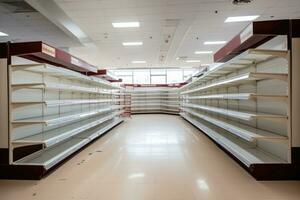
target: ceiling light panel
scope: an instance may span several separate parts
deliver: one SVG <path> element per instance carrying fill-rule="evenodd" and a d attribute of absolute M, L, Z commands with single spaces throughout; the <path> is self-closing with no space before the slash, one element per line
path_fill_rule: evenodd
<path fill-rule="evenodd" d="M 212 54 L 214 52 L 212 51 L 195 51 L 195 54 Z"/>
<path fill-rule="evenodd" d="M 253 15 L 251 16 L 244 16 L 228 17 L 225 21 L 225 23 L 234 22 L 239 22 L 252 21 L 258 18 L 260 16 L 258 15 Z"/>
<path fill-rule="evenodd" d="M 147 62 L 145 61 L 140 60 L 136 61 L 132 61 L 132 64 L 145 64 Z"/>
<path fill-rule="evenodd" d="M 123 42 L 123 44 L 122 42 L 123 46 L 139 46 L 143 45 L 143 42 Z"/>
<path fill-rule="evenodd" d="M 186 60 L 187 63 L 198 63 L 202 61 L 199 60 Z"/>
<path fill-rule="evenodd" d="M 224 44 L 227 42 L 225 41 L 206 41 L 205 43 L 204 41 L 204 45 L 213 45 Z"/>
<path fill-rule="evenodd" d="M 131 28 L 140 27 L 140 23 L 138 22 L 120 22 L 116 23 L 112 23 L 112 26 L 115 28 Z"/>
<path fill-rule="evenodd" d="M 0 36 L 5 37 L 5 36 L 9 36 L 9 35 L 3 32 L 0 32 Z"/>

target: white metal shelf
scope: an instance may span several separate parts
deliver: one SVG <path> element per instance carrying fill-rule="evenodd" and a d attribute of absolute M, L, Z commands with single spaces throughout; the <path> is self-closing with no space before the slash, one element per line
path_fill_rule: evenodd
<path fill-rule="evenodd" d="M 119 88 L 119 87 L 113 85 L 109 82 L 100 78 L 86 76 L 77 72 L 70 70 L 45 64 L 25 64 L 23 65 L 11 65 L 12 70 L 15 71 L 21 70 L 33 72 L 46 74 L 51 76 L 62 77 L 65 79 L 75 79 L 75 80 L 89 83 L 104 86 L 110 88 L 120 89 Z"/>
<path fill-rule="evenodd" d="M 279 57 L 283 58 L 287 58 L 288 54 L 288 51 L 284 50 L 279 50 L 259 49 L 250 49 L 239 55 L 227 62 L 205 73 L 201 76 L 195 80 L 189 83 L 182 87 L 181 86 L 181 91 L 185 90 L 193 85 L 198 83 L 198 84 L 218 77 L 226 75 L 232 72 L 240 69 L 245 68 L 251 65 L 263 62 Z"/>
<path fill-rule="evenodd" d="M 183 99 L 187 99 L 191 100 L 198 99 L 217 99 L 236 100 L 241 100 L 258 99 L 262 99 L 279 100 L 287 100 L 287 95 L 272 95 L 264 94 L 246 93 L 235 93 L 231 94 L 214 94 L 204 95 L 206 94 L 195 96 L 191 96 L 183 97 Z"/>
<path fill-rule="evenodd" d="M 152 97 L 150 96 L 154 97 L 152 96 L 164 97 L 173 96 L 177 96 L 180 94 L 178 93 L 132 93 L 131 95 L 132 97 L 139 96 L 147 96 Z"/>
<path fill-rule="evenodd" d="M 17 147 L 18 146 L 22 146 L 38 144 L 44 144 L 45 147 L 49 147 L 61 142 L 69 138 L 79 134 L 87 130 L 114 118 L 116 116 L 120 114 L 120 112 L 116 112 L 107 116 L 96 117 L 71 124 L 61 127 L 57 128 L 27 137 L 19 139 L 12 141 L 12 144 Z"/>
<path fill-rule="evenodd" d="M 63 106 L 73 105 L 86 104 L 91 104 L 106 103 L 117 102 L 122 100 L 120 99 L 66 99 L 64 100 L 54 100 L 36 101 L 13 101 L 12 104 L 17 106 L 37 104 L 44 104 L 48 107 Z"/>
<path fill-rule="evenodd" d="M 133 99 L 131 100 L 132 104 L 145 103 L 168 103 L 173 104 L 177 104 L 181 103 L 179 101 L 175 101 L 171 100 L 170 101 L 162 100 L 146 100 L 148 99 L 142 100 L 135 100 Z"/>
<path fill-rule="evenodd" d="M 245 111 L 241 111 L 229 110 L 227 109 L 214 107 L 201 105 L 191 104 L 183 104 L 182 107 L 187 107 L 192 108 L 219 114 L 226 116 L 244 120 L 248 121 L 260 118 L 269 119 L 283 120 L 287 120 L 288 118 L 287 116 L 283 115 L 277 115 L 264 113 L 260 113 Z"/>
<path fill-rule="evenodd" d="M 47 126 L 51 126 L 58 125 L 66 123 L 70 123 L 70 122 L 78 120 L 87 118 L 93 116 L 103 113 L 115 110 L 120 108 L 120 106 L 110 106 L 112 107 L 98 109 L 90 111 L 84 112 L 75 112 L 60 114 L 55 115 L 38 117 L 25 119 L 14 120 L 13 119 L 11 123 L 14 125 L 19 125 L 38 124 L 43 124 Z"/>
<path fill-rule="evenodd" d="M 287 162 L 276 157 L 255 147 L 247 145 L 238 139 L 227 137 L 223 134 L 221 130 L 219 129 L 214 128 L 204 121 L 199 121 L 192 118 L 186 115 L 187 114 L 180 113 L 180 115 L 195 126 L 197 127 L 210 137 L 220 145 L 224 147 L 225 149 L 231 153 L 243 163 L 247 166 L 250 167 L 251 164 L 263 164 L 270 163 L 268 164 L 283 163 L 287 163 Z"/>
<path fill-rule="evenodd" d="M 107 95 L 116 94 L 111 91 L 103 90 L 101 90 L 96 87 L 88 87 L 76 86 L 68 84 L 54 83 L 14 83 L 16 84 L 11 84 L 13 90 L 22 89 L 43 89 L 58 90 L 67 91 L 84 93 L 99 94 L 109 94 Z"/>
<path fill-rule="evenodd" d="M 170 113 L 175 114 L 173 113 L 178 114 L 179 112 L 179 110 L 170 109 L 162 108 L 158 108 L 154 109 L 153 108 L 149 109 L 140 109 L 132 110 L 132 113 Z"/>
<path fill-rule="evenodd" d="M 245 140 L 250 142 L 254 142 L 258 139 L 269 140 L 286 140 L 289 138 L 277 134 L 262 130 L 258 129 L 238 123 L 236 123 L 232 121 L 222 119 L 218 119 L 205 115 L 195 112 L 189 109 L 184 109 L 182 110 L 190 114 L 206 121 L 227 131 Z"/>
<path fill-rule="evenodd" d="M 93 140 L 99 136 L 100 136 L 107 131 L 113 127 L 121 123 L 121 122 L 125 120 L 122 118 L 117 118 L 119 119 L 115 119 L 113 122 L 109 122 L 109 124 L 105 123 L 103 125 L 92 128 L 87 131 L 84 132 L 76 136 L 76 138 L 83 138 L 81 139 L 87 138 L 91 140 Z"/>
<path fill-rule="evenodd" d="M 169 104 L 157 103 L 158 104 L 150 103 L 152 104 L 148 103 L 149 104 L 145 103 L 140 103 L 142 104 L 131 104 L 131 107 L 144 107 L 145 105 L 145 107 L 149 106 L 147 107 L 152 106 L 159 106 L 174 107 L 179 107 L 179 103 L 178 105 Z"/>
<path fill-rule="evenodd" d="M 268 79 L 277 79 L 285 81 L 287 81 L 288 76 L 287 74 L 275 73 L 259 73 L 250 72 L 242 74 L 223 80 L 203 86 L 201 86 L 198 88 L 193 89 L 182 92 L 181 94 L 186 94 L 213 89 L 222 87 L 226 87 L 238 85 L 247 83 L 248 82 L 261 80 Z"/>
<path fill-rule="evenodd" d="M 179 99 L 180 98 L 178 94 L 178 96 L 165 96 L 161 95 L 163 96 L 148 96 L 144 97 L 138 96 L 133 96 L 132 99 Z"/>
<path fill-rule="evenodd" d="M 21 165 L 38 166 L 42 166 L 46 169 L 49 169 L 75 152 L 90 142 L 89 139 L 73 138 L 71 138 L 71 139 L 47 149 L 42 150 L 36 153 L 30 155 L 26 157 L 15 162 L 14 161 L 14 165 Z"/>

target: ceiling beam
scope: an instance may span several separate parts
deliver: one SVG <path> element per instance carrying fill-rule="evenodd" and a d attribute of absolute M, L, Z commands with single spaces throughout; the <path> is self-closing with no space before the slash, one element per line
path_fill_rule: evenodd
<path fill-rule="evenodd" d="M 91 42 L 91 40 L 80 28 L 71 18 L 67 16 L 65 12 L 52 0 L 25 0 L 26 2 L 38 11 L 67 34 L 68 35 L 82 44 L 86 43 Z"/>

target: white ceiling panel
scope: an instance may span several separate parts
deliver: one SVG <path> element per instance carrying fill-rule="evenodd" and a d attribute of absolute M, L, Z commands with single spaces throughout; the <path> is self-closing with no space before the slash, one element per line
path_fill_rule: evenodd
<path fill-rule="evenodd" d="M 216 52 L 223 45 L 217 45 L 207 46 L 202 43 L 206 41 L 223 40 L 228 41 L 246 26 L 249 22 L 228 23 L 224 23 L 225 19 L 230 16 L 257 15 L 262 16 L 256 20 L 266 20 L 286 18 L 300 18 L 300 0 L 254 0 L 251 4 L 237 6 L 232 4 L 230 0 L 90 0 L 86 1 L 78 0 L 54 0 L 58 5 L 91 39 L 94 46 L 92 48 L 88 46 L 84 47 L 71 48 L 71 51 L 97 65 L 101 68 L 142 67 L 160 66 L 169 67 L 196 66 L 200 64 L 213 63 L 212 55 L 197 55 L 193 53 L 196 51 L 205 51 L 209 50 Z M 131 21 L 140 21 L 140 28 L 128 28 L 116 29 L 112 27 L 112 22 L 128 22 Z M 144 46 L 132 47 L 126 47 L 122 46 L 122 42 L 133 42 L 135 41 L 142 41 Z M 187 63 L 183 60 L 176 60 L 176 57 L 181 57 L 185 56 L 189 59 L 199 59 L 202 63 Z M 174 20 L 179 23 L 174 27 L 166 27 L 166 20 Z M 147 64 L 132 64 L 131 60 L 145 60 Z M 167 34 L 171 36 L 169 44 L 164 44 Z M 160 56 L 166 56 L 165 62 L 160 62 Z"/>

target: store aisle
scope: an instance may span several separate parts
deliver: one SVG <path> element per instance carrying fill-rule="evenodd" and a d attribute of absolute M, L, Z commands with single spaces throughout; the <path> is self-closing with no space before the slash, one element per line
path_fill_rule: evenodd
<path fill-rule="evenodd" d="M 78 154 L 47 177 L 40 181 L 12 181 L 0 180 L 0 200 L 28 199 L 49 200 L 57 199 L 61 200 L 78 199 L 101 200 L 199 200 L 205 199 L 222 200 L 228 199 L 232 200 L 261 199 L 265 200 L 284 199 L 300 199 L 300 182 L 257 182 L 250 175 L 199 131 L 188 123 L 177 116 L 167 115 L 137 115 L 126 121 Z"/>

